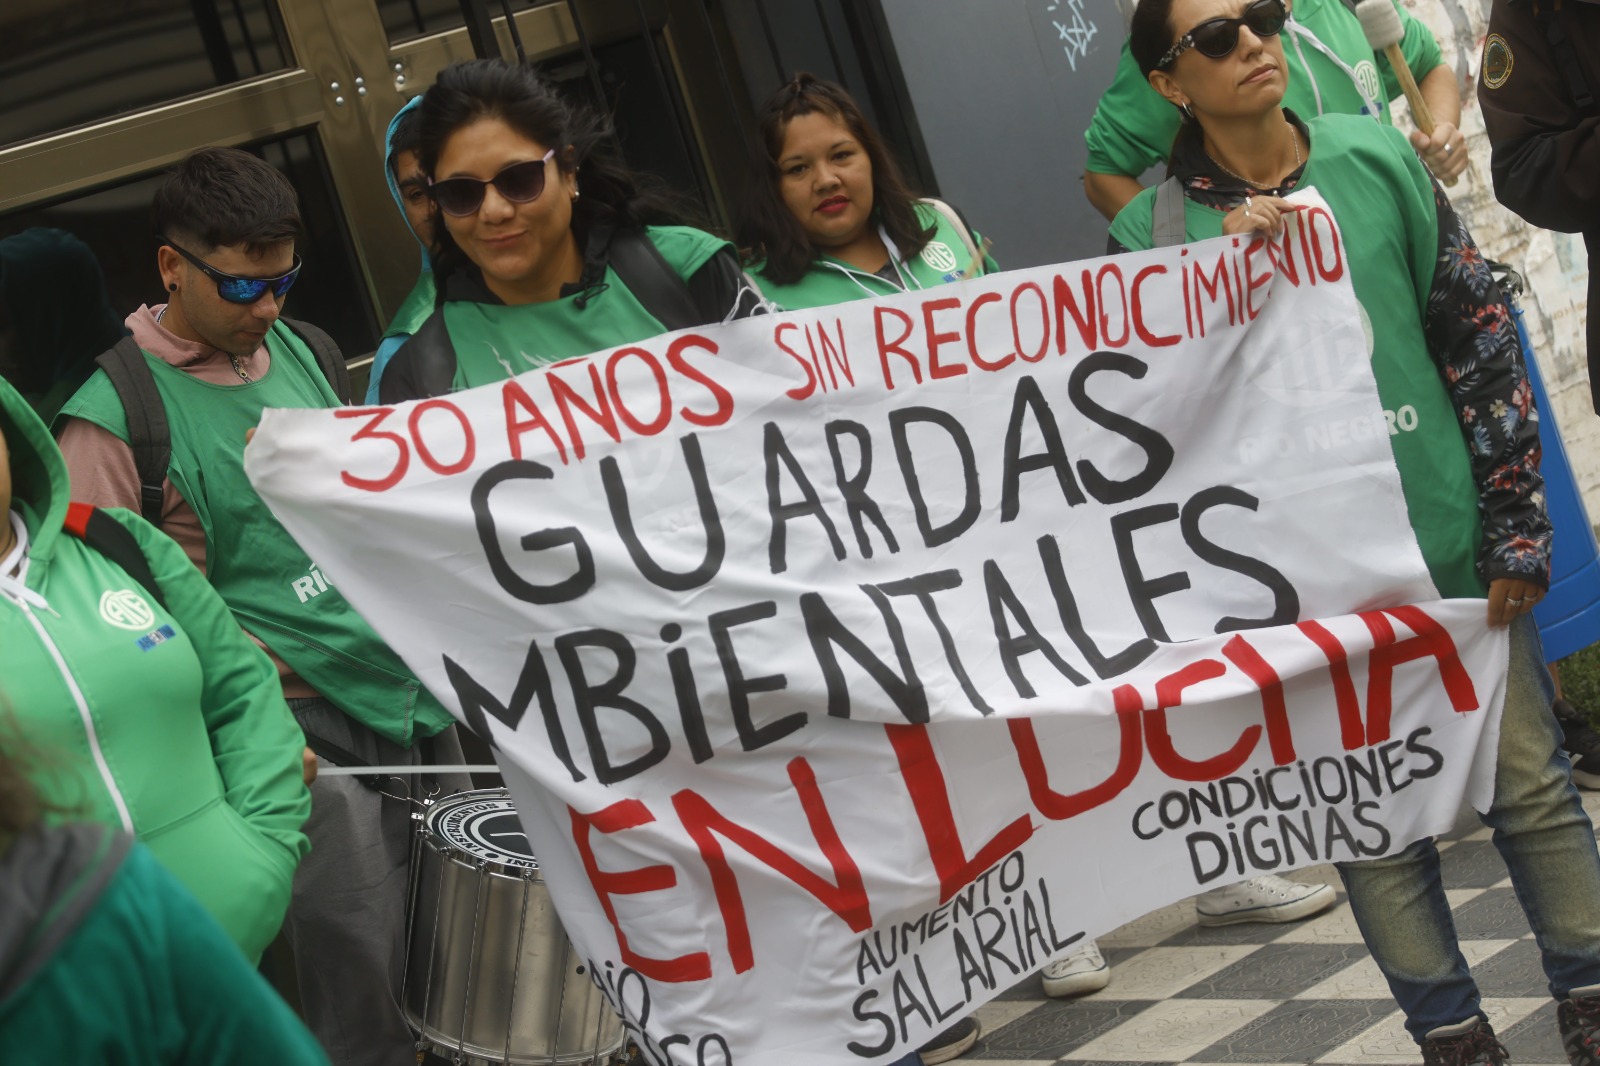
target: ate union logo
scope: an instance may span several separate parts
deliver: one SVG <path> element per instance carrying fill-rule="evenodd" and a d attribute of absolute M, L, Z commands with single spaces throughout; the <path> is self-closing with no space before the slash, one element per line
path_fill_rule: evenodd
<path fill-rule="evenodd" d="M 131 589 L 105 591 L 99 601 L 99 613 L 106 622 L 118 627 L 131 630 L 147 630 L 153 626 L 155 619 L 154 612 L 146 601 Z"/>
<path fill-rule="evenodd" d="M 957 266 L 957 261 L 953 252 L 945 243 L 938 241 L 930 241 L 921 252 L 921 257 L 933 270 L 943 273 L 955 270 Z"/>

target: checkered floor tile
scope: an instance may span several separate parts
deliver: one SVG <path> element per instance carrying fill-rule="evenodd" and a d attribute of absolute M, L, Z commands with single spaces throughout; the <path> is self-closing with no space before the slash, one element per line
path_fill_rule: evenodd
<path fill-rule="evenodd" d="M 1136 920 L 1098 941 L 1114 972 L 1109 988 L 1076 1001 L 1049 1000 L 1036 975 L 978 1011 L 985 1033 L 965 1059 L 994 1066 L 1168 1066 L 1179 1063 L 1252 1064 L 1256 1066 L 1412 1066 L 1421 1058 L 1379 973 L 1368 955 L 1342 896 L 1337 908 L 1300 924 L 1202 928 L 1195 923 L 1193 906 L 1187 900 Z M 1554 1004 L 1548 996 L 1536 946 L 1488 834 L 1473 821 L 1440 845 L 1444 877 L 1464 951 L 1478 982 L 1492 1023 L 1517 1066 L 1563 1066 L 1567 1062 L 1557 1039 Z M 1292 875 L 1298 880 L 1338 882 L 1331 867 L 1315 867 Z M 1600 793 L 1584 794 L 1590 817 L 1600 822 Z"/>

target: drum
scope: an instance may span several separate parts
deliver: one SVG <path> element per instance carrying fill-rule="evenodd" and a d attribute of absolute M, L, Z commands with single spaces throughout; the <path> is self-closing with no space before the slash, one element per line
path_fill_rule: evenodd
<path fill-rule="evenodd" d="M 501 789 L 466 792 L 423 806 L 414 847 L 403 1004 L 406 1017 L 425 1045 L 456 1062 L 565 1065 L 609 1062 L 622 1043 L 622 1023 L 588 975 L 586 967 L 565 936 L 508 793 Z"/>

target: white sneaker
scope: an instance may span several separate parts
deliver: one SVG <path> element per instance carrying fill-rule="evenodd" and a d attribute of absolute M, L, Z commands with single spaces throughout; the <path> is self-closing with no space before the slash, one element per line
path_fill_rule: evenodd
<path fill-rule="evenodd" d="M 1093 940 L 1086 940 L 1076 951 L 1045 966 L 1042 971 L 1044 992 L 1048 997 L 1065 998 L 1079 996 L 1101 990 L 1109 984 L 1111 975 L 1109 967 Z"/>
<path fill-rule="evenodd" d="M 1202 893 L 1194 899 L 1200 926 L 1219 926 L 1251 922 L 1282 923 L 1301 920 L 1329 909 L 1336 904 L 1336 891 L 1327 884 L 1303 884 L 1272 875 L 1266 875 Z"/>

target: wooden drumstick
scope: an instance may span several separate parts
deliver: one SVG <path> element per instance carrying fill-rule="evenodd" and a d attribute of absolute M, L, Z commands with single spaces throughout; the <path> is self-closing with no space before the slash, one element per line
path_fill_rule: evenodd
<path fill-rule="evenodd" d="M 1397 8 L 1391 0 L 1360 0 L 1354 10 L 1362 26 L 1367 41 L 1374 51 L 1383 51 L 1401 83 L 1416 125 L 1427 136 L 1432 137 L 1435 126 L 1431 113 L 1399 46 L 1405 34 Z"/>
<path fill-rule="evenodd" d="M 402 765 L 368 766 L 341 766 L 325 765 L 320 768 L 318 777 L 347 776 L 390 776 L 403 777 L 421 775 L 476 773 L 501 773 L 496 764 L 452 764 L 446 765 L 406 764 Z"/>

